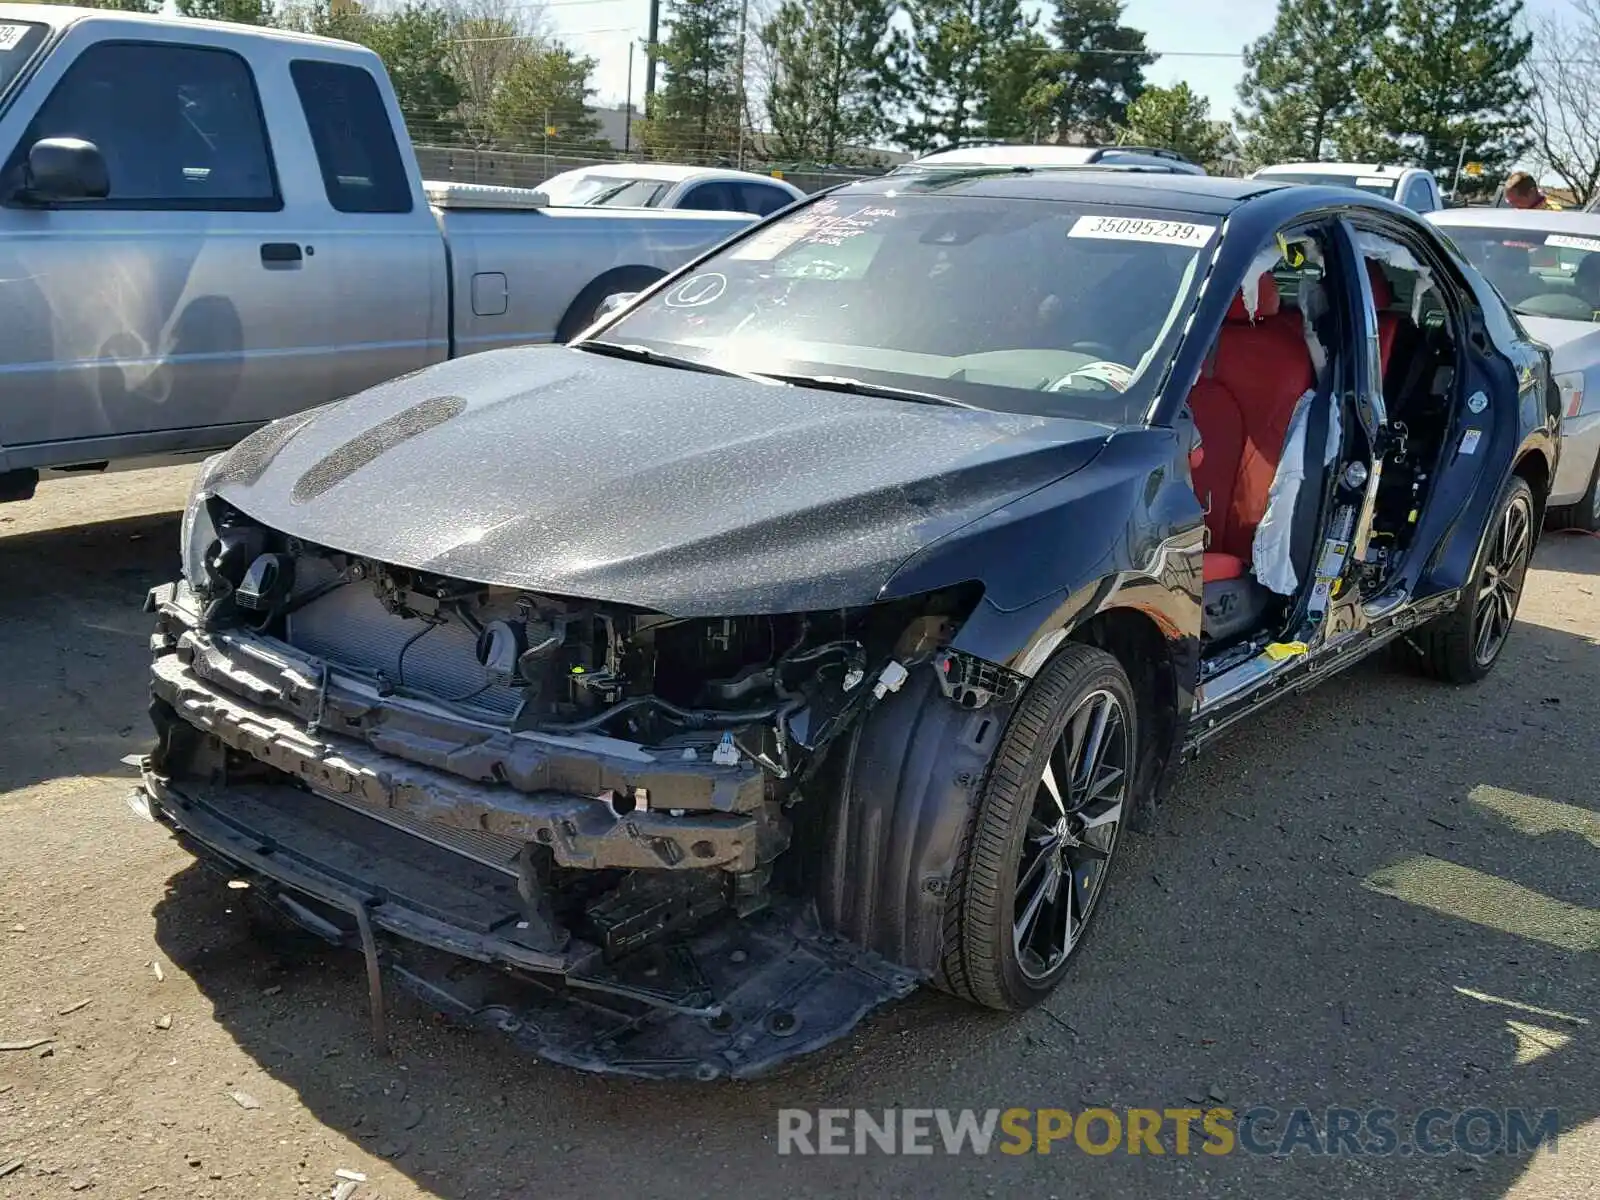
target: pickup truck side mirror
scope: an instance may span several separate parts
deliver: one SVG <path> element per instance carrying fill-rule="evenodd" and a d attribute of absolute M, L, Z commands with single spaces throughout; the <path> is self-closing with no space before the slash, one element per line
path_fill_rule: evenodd
<path fill-rule="evenodd" d="M 595 320 L 605 319 L 633 300 L 638 295 L 636 291 L 610 294 L 602 300 L 595 310 Z"/>
<path fill-rule="evenodd" d="M 91 142 L 77 138 L 62 137 L 41 139 L 30 148 L 18 199 L 26 203 L 43 204 L 103 199 L 109 195 L 110 185 L 106 162 L 99 148 Z"/>

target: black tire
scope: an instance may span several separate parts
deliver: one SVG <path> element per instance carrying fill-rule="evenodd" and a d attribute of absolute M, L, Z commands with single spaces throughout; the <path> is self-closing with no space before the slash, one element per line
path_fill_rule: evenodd
<path fill-rule="evenodd" d="M 614 295 L 643 291 L 661 279 L 664 273 L 650 268 L 623 268 L 609 273 L 591 282 L 573 301 L 557 328 L 556 341 L 563 344 L 568 343 L 593 324 L 604 301 Z"/>
<path fill-rule="evenodd" d="M 1575 529 L 1591 532 L 1600 531 L 1600 456 L 1598 456 L 1586 493 L 1577 503 L 1549 510 L 1548 525 L 1556 530 Z"/>
<path fill-rule="evenodd" d="M 1514 622 L 1536 536 L 1537 504 L 1526 480 L 1513 475 L 1502 488 L 1500 498 L 1483 532 L 1469 580 L 1457 607 L 1407 635 L 1401 642 L 1402 654 L 1416 670 L 1442 681 L 1459 684 L 1474 683 L 1489 675 L 1503 650 Z M 1521 550 L 1501 544 L 1513 523 L 1523 529 Z M 1500 589 L 1495 597 L 1486 596 L 1490 585 Z M 1492 600 L 1500 606 L 1492 615 L 1488 604 Z M 1502 581 L 1510 582 L 1508 597 Z M 1486 633 L 1485 620 L 1494 621 Z"/>
<path fill-rule="evenodd" d="M 945 918 L 943 962 L 937 983 L 946 991 L 982 1006 L 1007 1011 L 1023 1010 L 1039 1002 L 1055 988 L 1070 966 L 1098 909 L 1134 802 L 1133 787 L 1139 733 L 1135 694 L 1127 675 L 1114 656 L 1096 648 L 1072 644 L 1061 650 L 1031 683 L 1010 720 L 963 841 L 952 880 Z M 1062 763 L 1076 718 L 1112 708 L 1100 698 L 1108 696 L 1122 716 L 1121 741 L 1115 752 L 1126 756 L 1116 825 L 1077 830 L 1075 849 L 1059 842 L 1051 866 L 1044 837 L 1060 835 L 1061 829 L 1048 830 L 1034 816 L 1053 802 L 1064 810 L 1061 821 L 1071 822 L 1073 788 L 1064 807 L 1044 781 L 1046 767 Z M 1017 930 L 1035 893 L 1026 881 L 1044 893 L 1050 880 L 1079 882 L 1083 863 L 1098 863 L 1084 915 L 1073 934 L 1071 897 L 1080 897 L 1078 887 L 1056 888 L 1055 896 L 1067 896 L 1060 960 L 1046 961 L 1031 950 L 1019 951 Z M 1052 941 L 1043 922 L 1057 920 L 1040 905 L 1059 903 L 1048 899 L 1036 905 L 1033 945 Z M 1109 812 L 1104 796 L 1081 804 L 1079 816 Z M 1111 764 L 1111 717 L 1106 718 L 1104 763 Z M 1026 855 L 1034 874 L 1023 868 Z"/>

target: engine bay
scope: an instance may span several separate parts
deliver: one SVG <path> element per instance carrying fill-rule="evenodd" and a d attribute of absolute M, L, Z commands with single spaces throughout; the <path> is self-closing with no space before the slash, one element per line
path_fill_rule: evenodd
<path fill-rule="evenodd" d="M 682 619 L 626 605 L 540 594 L 438 576 L 321 547 L 266 529 L 219 500 L 208 501 L 216 537 L 204 559 L 207 628 L 242 628 L 309 654 L 369 684 L 380 697 L 403 696 L 467 714 L 513 733 L 602 736 L 622 740 L 685 760 L 728 764 L 751 758 L 778 781 L 794 781 L 864 706 L 899 688 L 914 665 L 928 660 L 947 643 L 978 598 L 975 584 L 898 602 L 822 612 Z"/>

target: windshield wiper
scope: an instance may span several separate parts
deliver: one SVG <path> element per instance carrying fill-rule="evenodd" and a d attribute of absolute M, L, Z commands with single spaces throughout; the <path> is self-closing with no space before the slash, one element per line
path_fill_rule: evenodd
<path fill-rule="evenodd" d="M 903 400 L 918 403 L 978 410 L 979 406 L 966 403 L 946 395 L 876 384 L 852 377 L 761 372 L 764 378 L 801 387 L 872 397 Z"/>
<path fill-rule="evenodd" d="M 713 363 L 662 353 L 637 344 L 624 344 L 593 340 L 571 343 L 569 348 L 637 362 L 643 362 L 666 367 L 738 378 L 769 385 L 774 382 L 772 377 L 737 370 Z"/>

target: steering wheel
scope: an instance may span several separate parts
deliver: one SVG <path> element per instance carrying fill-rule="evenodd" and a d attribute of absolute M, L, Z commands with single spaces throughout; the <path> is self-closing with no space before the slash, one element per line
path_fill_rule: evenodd
<path fill-rule="evenodd" d="M 1068 348 L 1073 351 L 1093 354 L 1097 359 L 1114 360 L 1116 356 L 1113 348 L 1102 342 L 1085 340 L 1071 343 Z"/>

